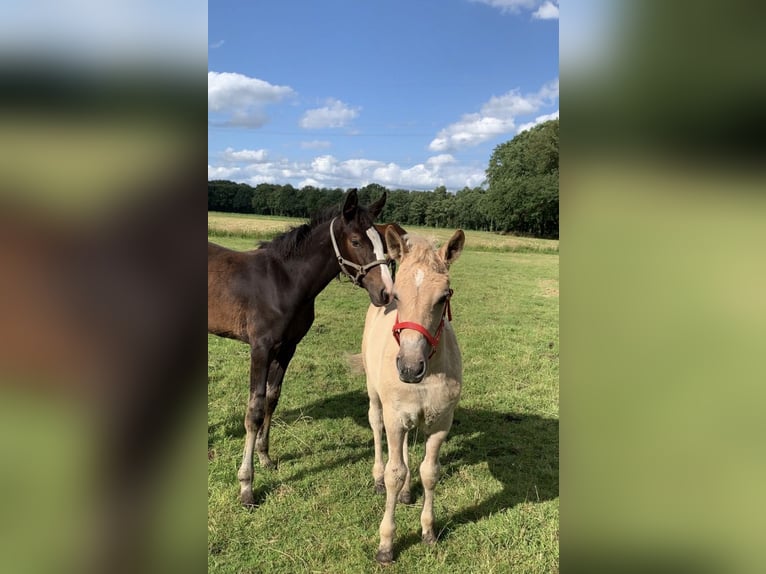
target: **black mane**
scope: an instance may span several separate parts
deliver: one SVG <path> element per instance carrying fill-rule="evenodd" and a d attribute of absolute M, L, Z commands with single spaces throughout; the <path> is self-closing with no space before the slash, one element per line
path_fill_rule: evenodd
<path fill-rule="evenodd" d="M 329 221 L 340 214 L 340 208 L 336 207 L 329 207 L 317 213 L 313 214 L 309 222 L 301 225 L 293 226 L 285 232 L 268 241 L 263 241 L 259 243 L 259 248 L 273 250 L 283 259 L 287 259 L 298 254 L 313 230 L 322 224 Z"/>
<path fill-rule="evenodd" d="M 307 243 L 306 239 L 310 236 L 313 230 L 341 214 L 341 208 L 337 206 L 331 206 L 313 214 L 309 222 L 291 228 L 269 241 L 263 241 L 259 243 L 259 247 L 275 251 L 283 259 L 288 259 L 299 254 Z M 371 227 L 374 222 L 366 207 L 357 206 L 357 219 L 363 228 Z"/>

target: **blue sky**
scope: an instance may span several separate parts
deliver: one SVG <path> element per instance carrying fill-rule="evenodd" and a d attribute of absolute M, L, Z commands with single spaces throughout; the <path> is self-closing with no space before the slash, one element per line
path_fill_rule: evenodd
<path fill-rule="evenodd" d="M 263 182 L 348 188 L 375 182 L 392 189 L 433 189 L 441 184 L 452 190 L 481 185 L 493 148 L 534 123 L 558 116 L 559 38 L 558 3 L 550 0 L 389 0 L 382 2 L 343 0 L 289 0 L 249 2 L 210 0 L 208 18 L 208 179 L 228 179 L 253 185 Z"/>

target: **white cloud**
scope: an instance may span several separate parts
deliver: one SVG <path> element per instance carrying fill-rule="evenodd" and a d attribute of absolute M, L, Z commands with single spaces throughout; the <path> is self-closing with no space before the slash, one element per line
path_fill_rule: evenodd
<path fill-rule="evenodd" d="M 442 154 L 435 156 L 433 156 L 427 159 L 426 164 L 434 166 L 439 166 L 454 163 L 456 162 L 455 158 L 450 154 Z"/>
<path fill-rule="evenodd" d="M 535 10 L 531 16 L 536 19 L 558 19 L 559 13 L 558 1 L 546 0 L 543 1 L 539 0 L 470 0 L 474 2 L 485 4 L 498 9 L 503 13 L 511 13 L 515 14 L 524 11 L 530 11 Z"/>
<path fill-rule="evenodd" d="M 532 128 L 536 125 L 547 121 L 555 119 L 559 117 L 559 110 L 555 111 L 555 112 L 538 116 L 532 121 L 518 127 L 517 134 Z"/>
<path fill-rule="evenodd" d="M 322 187 L 321 183 L 317 180 L 310 177 L 302 180 L 298 183 L 297 188 L 300 189 L 304 187 L 311 186 L 318 188 Z"/>
<path fill-rule="evenodd" d="M 304 141 L 299 144 L 302 149 L 325 149 L 331 147 L 332 145 L 330 141 L 322 140 L 314 140 L 310 141 Z"/>
<path fill-rule="evenodd" d="M 516 89 L 498 97 L 494 96 L 482 106 L 480 112 L 466 114 L 458 121 L 439 131 L 429 145 L 429 150 L 437 152 L 446 152 L 476 145 L 495 137 L 514 132 L 516 128 L 515 120 L 518 116 L 529 115 L 539 111 L 542 107 L 553 105 L 558 99 L 559 83 L 557 79 L 545 85 L 536 93 L 523 95 Z"/>
<path fill-rule="evenodd" d="M 223 46 L 225 42 L 225 40 L 220 40 L 218 41 L 213 43 L 209 45 L 209 48 L 212 49 L 217 49 Z"/>
<path fill-rule="evenodd" d="M 558 5 L 550 1 L 547 1 L 536 10 L 532 15 L 533 18 L 538 19 L 559 19 L 559 9 Z"/>
<path fill-rule="evenodd" d="M 317 174 L 326 175 L 332 175 L 334 172 L 336 167 L 337 161 L 332 155 L 317 156 L 311 163 L 311 167 Z"/>
<path fill-rule="evenodd" d="M 309 110 L 305 112 L 299 123 L 302 128 L 310 129 L 333 128 L 343 127 L 359 115 L 360 108 L 354 108 L 349 106 L 342 101 L 330 98 L 323 107 Z"/>
<path fill-rule="evenodd" d="M 508 13 L 519 13 L 522 9 L 529 10 L 533 9 L 539 2 L 539 0 L 471 0 L 472 2 L 476 2 L 488 5 L 500 9 L 501 12 Z"/>
<path fill-rule="evenodd" d="M 488 5 L 499 9 L 503 12 L 517 12 L 522 9 L 531 9 L 537 4 L 537 0 L 471 0 L 472 2 L 476 2 Z"/>
<path fill-rule="evenodd" d="M 230 147 L 223 152 L 222 157 L 226 160 L 233 162 L 264 162 L 268 156 L 268 152 L 264 149 L 253 150 L 245 149 L 236 151 Z"/>
<path fill-rule="evenodd" d="M 238 73 L 222 72 L 208 72 L 208 111 L 213 113 L 212 124 L 246 127 L 258 127 L 269 121 L 263 110 L 267 105 L 279 102 L 296 94 L 294 90 L 288 86 L 273 85 L 263 80 L 252 78 Z"/>
<path fill-rule="evenodd" d="M 229 179 L 254 185 L 261 183 L 290 183 L 298 188 L 308 185 L 332 188 L 360 187 L 375 182 L 393 189 L 431 189 L 443 185 L 452 190 L 481 185 L 485 178 L 485 165 L 464 165 L 448 154 L 440 154 L 428 158 L 422 163 L 407 166 L 363 158 L 339 159 L 331 155 L 319 155 L 308 161 L 298 162 L 282 158 L 233 168 L 226 166 L 208 166 L 208 179 Z"/>
<path fill-rule="evenodd" d="M 226 179 L 230 179 L 236 176 L 242 170 L 238 167 L 216 166 L 212 166 L 208 164 L 208 180 Z"/>

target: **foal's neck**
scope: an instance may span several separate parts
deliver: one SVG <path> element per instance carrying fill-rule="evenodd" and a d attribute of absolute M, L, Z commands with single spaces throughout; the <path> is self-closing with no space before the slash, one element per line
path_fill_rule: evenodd
<path fill-rule="evenodd" d="M 340 271 L 339 265 L 330 238 L 330 221 L 319 225 L 311 231 L 309 236 L 305 238 L 307 245 L 304 257 L 291 268 L 295 280 L 307 297 L 314 298 L 337 276 Z"/>

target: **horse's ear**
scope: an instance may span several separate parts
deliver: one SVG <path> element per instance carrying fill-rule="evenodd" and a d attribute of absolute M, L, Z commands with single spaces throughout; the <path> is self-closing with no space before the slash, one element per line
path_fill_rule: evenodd
<path fill-rule="evenodd" d="M 385 239 L 389 256 L 395 260 L 400 261 L 403 255 L 408 252 L 407 244 L 405 239 L 399 235 L 393 225 L 387 225 L 385 231 Z"/>
<path fill-rule="evenodd" d="M 387 199 L 387 194 L 385 190 L 382 196 L 374 203 L 369 206 L 368 209 L 374 220 L 378 217 L 382 211 Z"/>
<path fill-rule="evenodd" d="M 465 238 L 464 232 L 462 230 L 458 229 L 453 235 L 448 242 L 439 249 L 439 255 L 448 267 L 457 260 L 463 250 Z"/>
<path fill-rule="evenodd" d="M 358 206 L 358 201 L 357 188 L 350 189 L 346 197 L 342 211 L 344 217 L 348 222 L 355 218 Z"/>
<path fill-rule="evenodd" d="M 407 231 L 405 230 L 395 222 L 380 224 L 374 224 L 374 226 L 378 232 L 384 240 L 384 247 L 387 247 L 385 239 L 387 230 L 391 229 L 397 233 L 401 238 L 406 239 Z"/>

